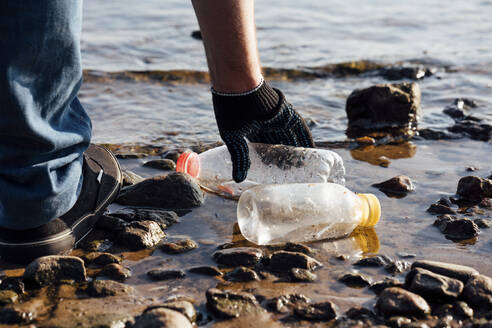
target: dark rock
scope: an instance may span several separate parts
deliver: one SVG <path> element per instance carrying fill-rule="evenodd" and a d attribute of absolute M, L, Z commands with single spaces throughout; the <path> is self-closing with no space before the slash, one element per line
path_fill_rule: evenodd
<path fill-rule="evenodd" d="M 222 272 L 216 267 L 212 266 L 200 266 L 198 267 L 194 267 L 189 269 L 188 271 L 192 273 L 205 275 L 210 276 L 222 276 Z"/>
<path fill-rule="evenodd" d="M 174 310 L 162 307 L 154 308 L 150 310 L 135 318 L 135 322 L 131 328 L 149 328 L 153 327 L 172 328 L 191 328 L 193 327 L 189 320 L 185 316 L 179 312 Z"/>
<path fill-rule="evenodd" d="M 128 269 L 117 263 L 110 263 L 103 267 L 103 268 L 100 273 L 105 276 L 114 280 L 121 281 L 122 281 L 130 277 L 131 277 L 131 271 Z"/>
<path fill-rule="evenodd" d="M 406 271 L 410 268 L 410 263 L 406 261 L 401 261 L 397 260 L 385 266 L 384 268 L 388 273 L 393 274 L 398 274 L 402 273 Z"/>
<path fill-rule="evenodd" d="M 463 109 L 457 107 L 457 106 L 454 105 L 446 107 L 443 111 L 443 113 L 449 116 L 455 120 L 460 120 L 464 119 L 466 115 L 465 114 L 463 110 Z"/>
<path fill-rule="evenodd" d="M 390 80 L 400 80 L 405 79 L 418 80 L 427 77 L 432 76 L 433 74 L 432 70 L 419 66 L 415 67 L 399 66 L 392 66 L 394 67 L 389 67 L 381 69 L 380 73 L 385 79 Z"/>
<path fill-rule="evenodd" d="M 173 171 L 177 168 L 175 162 L 169 159 L 158 159 L 156 160 L 150 160 L 143 164 L 143 167 L 153 168 L 156 169 L 168 171 Z"/>
<path fill-rule="evenodd" d="M 416 317 L 418 318 L 427 316 L 430 312 L 430 308 L 426 301 L 421 296 L 397 287 L 390 287 L 392 288 L 387 288 L 380 294 L 375 307 L 386 317 L 397 316 Z"/>
<path fill-rule="evenodd" d="M 270 299 L 266 302 L 267 310 L 279 313 L 287 313 L 292 309 L 301 306 L 306 305 L 311 302 L 307 297 L 301 294 L 290 294 L 288 295 L 284 295 Z"/>
<path fill-rule="evenodd" d="M 240 292 L 221 291 L 221 290 L 215 288 L 207 289 L 206 296 L 208 309 L 214 313 L 218 318 L 233 318 L 248 314 L 255 314 L 262 310 L 258 302 L 254 296 L 248 293 Z"/>
<path fill-rule="evenodd" d="M 269 247 L 267 248 L 273 251 L 277 251 L 280 250 L 292 252 L 298 252 L 303 253 L 307 255 L 311 255 L 313 254 L 313 250 L 309 247 L 305 245 L 298 243 L 286 242 L 288 243 L 276 245 L 267 246 Z"/>
<path fill-rule="evenodd" d="M 473 309 L 470 308 L 466 302 L 458 301 L 451 304 L 445 304 L 441 306 L 434 311 L 434 315 L 439 316 L 437 317 L 443 318 L 449 315 L 458 320 L 464 320 L 473 318 L 474 313 Z"/>
<path fill-rule="evenodd" d="M 457 139 L 461 136 L 453 134 L 444 131 L 440 131 L 428 128 L 423 128 L 425 129 L 419 129 L 418 131 L 418 135 L 422 138 L 428 140 L 440 140 Z"/>
<path fill-rule="evenodd" d="M 440 204 L 431 204 L 427 211 L 428 212 L 435 215 L 450 214 L 456 214 L 456 211 L 455 211 L 448 206 Z"/>
<path fill-rule="evenodd" d="M 11 290 L 1 290 L 0 293 L 0 306 L 3 306 L 9 304 L 16 303 L 19 297 L 17 293 Z"/>
<path fill-rule="evenodd" d="M 467 176 L 460 179 L 458 183 L 457 190 L 457 194 L 464 199 L 474 201 L 478 201 L 484 198 L 488 197 L 492 197 L 492 180 L 488 179 L 484 179 L 476 176 Z"/>
<path fill-rule="evenodd" d="M 34 314 L 30 312 L 26 312 L 13 308 L 9 307 L 0 308 L 0 324 L 17 325 L 23 325 L 32 322 L 35 318 Z"/>
<path fill-rule="evenodd" d="M 115 152 L 115 156 L 120 159 L 135 159 L 147 157 L 147 154 L 139 152 L 124 151 L 120 151 L 116 153 Z"/>
<path fill-rule="evenodd" d="M 346 317 L 355 320 L 362 320 L 373 319 L 377 319 L 377 315 L 371 310 L 367 308 L 359 306 L 355 307 L 353 307 L 349 309 L 346 313 Z"/>
<path fill-rule="evenodd" d="M 204 201 L 204 196 L 202 191 L 197 183 L 192 177 L 187 174 L 181 173 L 172 173 L 168 175 L 153 177 L 123 189 L 118 197 L 117 202 L 123 205 L 136 206 L 146 206 L 162 208 L 168 208 L 183 209 L 196 207 L 202 205 Z"/>
<path fill-rule="evenodd" d="M 272 254 L 269 265 L 273 271 L 281 271 L 288 270 L 292 268 L 299 268 L 303 269 L 312 270 L 323 266 L 320 262 L 309 256 L 305 254 L 297 252 L 277 251 Z"/>
<path fill-rule="evenodd" d="M 478 275 L 468 280 L 463 291 L 463 295 L 466 302 L 474 307 L 483 311 L 492 311 L 492 278 L 482 275 Z"/>
<path fill-rule="evenodd" d="M 338 280 L 343 283 L 349 287 L 354 288 L 363 288 L 368 286 L 371 284 L 368 278 L 365 276 L 359 273 L 347 273 L 339 278 Z"/>
<path fill-rule="evenodd" d="M 148 270 L 147 274 L 150 278 L 157 281 L 173 279 L 184 278 L 186 273 L 182 270 L 174 269 L 154 269 L 149 271 Z"/>
<path fill-rule="evenodd" d="M 133 293 L 133 288 L 130 286 L 111 280 L 94 280 L 89 283 L 87 290 L 88 294 L 92 297 L 122 296 L 127 295 Z"/>
<path fill-rule="evenodd" d="M 25 293 L 25 286 L 22 280 L 23 279 L 11 277 L 5 277 L 7 278 L 3 278 L 0 284 L 0 290 L 11 290 L 21 295 Z"/>
<path fill-rule="evenodd" d="M 483 198 L 479 204 L 480 207 L 485 208 L 492 208 L 492 198 Z"/>
<path fill-rule="evenodd" d="M 401 174 L 390 179 L 380 183 L 374 184 L 372 186 L 377 188 L 381 191 L 390 196 L 405 196 L 409 192 L 414 190 L 415 188 L 410 178 Z"/>
<path fill-rule="evenodd" d="M 434 261 L 420 260 L 413 263 L 411 267 L 412 269 L 417 268 L 422 268 L 438 274 L 457 279 L 465 283 L 471 278 L 478 275 L 478 271 L 470 267 L 466 266 L 448 263 Z"/>
<path fill-rule="evenodd" d="M 123 187 L 135 184 L 140 182 L 144 180 L 144 178 L 131 171 L 127 170 L 122 170 L 123 178 Z"/>
<path fill-rule="evenodd" d="M 124 208 L 110 214 L 114 216 L 128 222 L 139 221 L 153 221 L 159 224 L 162 230 L 164 230 L 178 222 L 179 222 L 179 218 L 177 214 L 173 211 L 167 211 L 158 209 L 142 208 Z"/>
<path fill-rule="evenodd" d="M 187 252 L 192 250 L 198 247 L 197 243 L 190 239 L 186 239 L 175 242 L 171 242 L 162 244 L 160 248 L 160 249 L 169 254 L 179 254 Z"/>
<path fill-rule="evenodd" d="M 229 281 L 238 282 L 258 281 L 260 279 L 257 273 L 253 270 L 252 269 L 241 266 L 240 266 L 229 272 L 224 275 L 224 279 Z"/>
<path fill-rule="evenodd" d="M 87 252 L 104 252 L 111 248 L 114 244 L 108 239 L 98 239 L 94 240 L 94 239 L 87 238 L 87 240 L 82 240 L 82 242 L 77 246 Z"/>
<path fill-rule="evenodd" d="M 351 135 L 350 130 L 358 129 L 367 130 L 377 130 L 399 128 L 411 128 L 415 126 L 421 114 L 420 103 L 421 93 L 418 84 L 414 83 L 402 83 L 398 84 L 389 84 L 377 85 L 364 89 L 356 90 L 351 93 L 347 99 L 346 105 L 346 109 L 348 120 L 348 134 Z"/>
<path fill-rule="evenodd" d="M 167 151 L 164 155 L 163 153 L 162 158 L 167 159 L 169 159 L 176 163 L 178 159 L 181 154 L 181 152 L 174 150 L 169 150 L 171 151 Z"/>
<path fill-rule="evenodd" d="M 250 247 L 237 247 L 239 248 L 234 248 L 219 250 L 214 253 L 213 257 L 217 263 L 227 266 L 253 266 L 259 263 L 263 257 L 263 254 L 261 250 L 256 248 Z"/>
<path fill-rule="evenodd" d="M 143 312 L 146 313 L 155 309 L 160 308 L 165 308 L 173 310 L 179 312 L 185 316 L 190 322 L 195 322 L 197 318 L 197 314 L 193 304 L 188 301 L 177 299 L 179 300 L 175 300 L 167 301 L 161 305 L 149 307 Z"/>
<path fill-rule="evenodd" d="M 392 287 L 399 287 L 403 288 L 403 284 L 399 281 L 393 278 L 392 278 L 387 277 L 382 280 L 374 283 L 369 287 L 375 294 L 379 295 L 384 289 Z"/>
<path fill-rule="evenodd" d="M 370 257 L 364 258 L 359 260 L 353 264 L 354 266 L 371 267 L 383 267 L 393 262 L 393 260 L 389 257 L 385 255 L 379 254 L 381 255 L 377 255 Z"/>
<path fill-rule="evenodd" d="M 52 255 L 38 258 L 30 263 L 26 268 L 23 276 L 23 280 L 26 285 L 33 288 L 55 284 L 61 280 L 73 280 L 78 282 L 82 282 L 86 280 L 86 272 L 84 262 L 79 257 L 69 256 Z"/>
<path fill-rule="evenodd" d="M 196 31 L 192 31 L 191 36 L 193 38 L 198 40 L 202 40 L 202 35 L 200 30 L 194 30 Z"/>
<path fill-rule="evenodd" d="M 478 226 L 474 222 L 467 218 L 457 218 L 447 215 L 445 215 L 438 218 L 434 223 L 446 237 L 452 240 L 464 240 L 476 237 L 479 233 Z"/>
<path fill-rule="evenodd" d="M 479 218 L 481 219 L 476 219 L 472 221 L 480 228 L 485 228 L 483 229 L 491 228 L 492 226 L 492 221 L 491 219 Z"/>
<path fill-rule="evenodd" d="M 396 255 L 401 258 L 406 259 L 411 258 L 415 258 L 416 256 L 417 255 L 413 253 L 401 252 L 397 252 Z"/>
<path fill-rule="evenodd" d="M 457 122 L 452 126 L 448 128 L 449 131 L 455 133 L 461 133 L 474 140 L 487 141 L 491 140 L 492 134 L 492 125 L 477 122 L 468 118 L 468 119 Z"/>
<path fill-rule="evenodd" d="M 118 242 L 129 247 L 129 248 L 137 250 L 147 248 L 151 248 L 155 246 L 166 236 L 160 227 L 159 224 L 153 221 L 135 221 L 126 226 L 122 231 L 118 233 Z"/>
<path fill-rule="evenodd" d="M 127 224 L 125 221 L 119 218 L 109 215 L 102 215 L 98 220 L 96 223 L 95 227 L 99 229 L 105 230 L 116 231 L 120 231 L 124 229 Z"/>
<path fill-rule="evenodd" d="M 391 316 L 387 321 L 387 322 L 390 327 L 401 328 L 405 327 L 406 328 L 413 328 L 413 326 L 411 326 L 413 322 L 414 321 L 409 318 L 400 316 Z M 424 327 L 427 328 L 429 327 Z"/>
<path fill-rule="evenodd" d="M 336 313 L 335 306 L 332 302 L 327 301 L 319 303 L 311 304 L 307 304 L 296 307 L 294 310 L 295 315 L 305 320 L 312 321 L 328 321 L 333 319 L 336 317 Z"/>
<path fill-rule="evenodd" d="M 437 204 L 439 204 L 449 207 L 453 206 L 452 205 L 452 204 L 451 200 L 447 197 L 442 197 L 438 200 Z"/>
<path fill-rule="evenodd" d="M 85 254 L 80 258 L 82 258 L 86 266 L 90 265 L 91 264 L 95 264 L 101 266 L 102 266 L 113 263 L 121 263 L 122 259 L 121 258 L 110 253 L 98 252 L 93 252 Z"/>
<path fill-rule="evenodd" d="M 292 268 L 289 272 L 289 276 L 291 281 L 296 282 L 312 282 L 316 281 L 317 277 L 317 275 L 313 273 L 308 270 L 299 268 Z"/>
<path fill-rule="evenodd" d="M 427 299 L 438 301 L 449 301 L 458 298 L 463 290 L 464 284 L 459 280 L 441 275 L 421 268 L 414 268 L 415 272 L 411 274 L 412 280 L 409 286 L 410 291 L 414 292 L 425 297 Z"/>

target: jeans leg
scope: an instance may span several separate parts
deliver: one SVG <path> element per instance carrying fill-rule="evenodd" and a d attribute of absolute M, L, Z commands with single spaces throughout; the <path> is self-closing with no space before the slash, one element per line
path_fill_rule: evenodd
<path fill-rule="evenodd" d="M 76 201 L 82 182 L 82 155 L 88 146 L 91 136 L 91 122 L 76 96 L 82 82 L 82 74 L 80 50 L 80 40 L 82 13 L 82 0 L 0 0 L 0 227 L 20 230 L 38 227 L 67 212 Z"/>

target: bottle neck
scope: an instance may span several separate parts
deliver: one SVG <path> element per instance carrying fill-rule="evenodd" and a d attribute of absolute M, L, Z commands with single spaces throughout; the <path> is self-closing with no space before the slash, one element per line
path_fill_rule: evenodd
<path fill-rule="evenodd" d="M 372 194 L 357 194 L 360 200 L 361 212 L 362 210 L 361 220 L 359 224 L 360 227 L 372 227 L 376 225 L 379 220 L 381 213 L 380 203 L 376 197 Z"/>

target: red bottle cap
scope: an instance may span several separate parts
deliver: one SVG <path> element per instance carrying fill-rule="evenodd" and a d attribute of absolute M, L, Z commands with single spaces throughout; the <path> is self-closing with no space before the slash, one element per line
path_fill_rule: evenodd
<path fill-rule="evenodd" d="M 187 173 L 188 174 L 195 178 L 199 178 L 200 168 L 200 161 L 197 153 L 193 152 L 185 152 L 181 154 L 177 160 L 176 169 L 177 172 Z"/>

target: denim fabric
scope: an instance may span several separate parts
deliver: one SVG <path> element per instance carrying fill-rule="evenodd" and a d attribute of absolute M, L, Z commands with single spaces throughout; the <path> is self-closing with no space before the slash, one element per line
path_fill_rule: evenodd
<path fill-rule="evenodd" d="M 82 13 L 82 0 L 2 0 L 0 4 L 0 227 L 19 230 L 37 227 L 67 212 L 75 204 L 82 182 L 82 154 L 88 146 L 91 135 L 91 122 L 76 96 L 81 85 L 82 77 L 80 50 L 80 40 Z"/>

